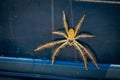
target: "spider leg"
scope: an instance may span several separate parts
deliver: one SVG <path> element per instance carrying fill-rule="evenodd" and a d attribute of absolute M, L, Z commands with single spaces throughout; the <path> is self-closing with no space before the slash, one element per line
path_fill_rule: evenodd
<path fill-rule="evenodd" d="M 64 46 L 68 43 L 66 42 L 62 44 L 54 51 L 54 52 L 52 56 L 52 64 L 54 64 L 54 61 L 55 57 L 58 53 L 61 48 L 66 47 Z"/>
<path fill-rule="evenodd" d="M 77 36 L 76 35 L 75 39 L 84 38 L 90 38 L 95 37 L 95 35 L 89 34 L 81 34 Z"/>
<path fill-rule="evenodd" d="M 75 37 L 77 35 L 78 31 L 80 28 L 84 20 L 85 16 L 84 14 L 83 16 L 77 25 L 75 31 Z"/>
<path fill-rule="evenodd" d="M 61 41 L 56 41 L 47 43 L 43 45 L 38 46 L 34 51 L 36 51 L 41 50 L 45 48 L 54 46 L 55 44 L 59 44 L 65 42 L 67 40 L 59 40 Z"/>
<path fill-rule="evenodd" d="M 76 42 L 79 46 L 80 47 L 83 49 L 93 62 L 98 70 L 99 69 L 100 69 L 95 59 L 94 58 L 86 48 L 81 44 L 76 41 Z"/>
<path fill-rule="evenodd" d="M 74 45 L 81 54 L 82 57 L 85 65 L 85 69 L 88 70 L 87 64 L 87 60 L 82 50 L 77 44 L 78 43 L 74 43 Z"/>
<path fill-rule="evenodd" d="M 68 36 L 68 26 L 66 16 L 64 10 L 63 13 L 63 24 L 67 34 Z"/>
<path fill-rule="evenodd" d="M 67 37 L 67 35 L 66 34 L 62 32 L 56 31 L 57 32 L 53 32 L 51 33 L 61 35 L 64 36 L 66 39 Z"/>

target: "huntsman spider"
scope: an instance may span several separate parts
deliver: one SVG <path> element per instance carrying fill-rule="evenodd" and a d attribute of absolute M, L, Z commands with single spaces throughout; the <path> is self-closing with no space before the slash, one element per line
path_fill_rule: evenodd
<path fill-rule="evenodd" d="M 95 65 L 98 70 L 99 68 L 99 67 L 96 61 L 93 56 L 87 48 L 79 42 L 78 43 L 77 39 L 86 38 L 91 38 L 96 36 L 93 35 L 88 33 L 88 34 L 83 33 L 78 35 L 77 36 L 79 29 L 80 29 L 85 17 L 85 15 L 83 15 L 83 16 L 80 20 L 76 26 L 76 29 L 70 28 L 69 30 L 68 26 L 65 13 L 63 10 L 63 23 L 66 33 L 66 34 L 62 32 L 58 31 L 52 32 L 54 34 L 60 35 L 65 37 L 65 39 L 51 42 L 47 43 L 43 45 L 38 46 L 35 50 L 36 51 L 42 50 L 42 49 L 51 47 L 57 44 L 62 44 L 54 50 L 52 57 L 52 64 L 54 64 L 55 56 L 59 54 L 58 53 L 60 49 L 65 47 L 66 45 L 73 46 L 77 49 L 82 57 L 82 58 L 84 62 L 84 66 L 86 70 L 88 70 L 87 59 L 85 55 L 87 55 L 92 61 Z"/>

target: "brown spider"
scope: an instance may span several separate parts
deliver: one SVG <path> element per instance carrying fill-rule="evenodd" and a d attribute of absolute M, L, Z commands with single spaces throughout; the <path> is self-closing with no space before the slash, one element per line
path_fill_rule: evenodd
<path fill-rule="evenodd" d="M 62 32 L 57 31 L 55 32 L 51 32 L 54 34 L 60 35 L 65 37 L 67 39 L 63 40 L 55 41 L 47 43 L 43 45 L 41 45 L 34 50 L 36 51 L 41 50 L 45 48 L 54 46 L 54 45 L 62 43 L 58 48 L 55 48 L 57 49 L 53 52 L 52 59 L 52 64 L 54 64 L 54 61 L 55 57 L 58 53 L 60 49 L 66 46 L 66 45 L 73 46 L 80 52 L 84 62 L 85 68 L 87 70 L 88 70 L 87 61 L 86 56 L 85 58 L 85 54 L 89 56 L 88 57 L 92 60 L 98 70 L 99 68 L 99 67 L 96 62 L 94 58 L 87 49 L 87 48 L 77 41 L 77 39 L 83 38 L 87 38 L 96 37 L 93 35 L 89 34 L 85 34 L 83 33 L 79 35 L 76 34 L 78 34 L 78 30 L 79 30 L 82 24 L 85 17 L 85 15 L 83 16 L 77 25 L 75 30 L 72 28 L 68 29 L 68 26 L 65 13 L 63 10 L 63 23 L 66 33 L 66 34 Z"/>

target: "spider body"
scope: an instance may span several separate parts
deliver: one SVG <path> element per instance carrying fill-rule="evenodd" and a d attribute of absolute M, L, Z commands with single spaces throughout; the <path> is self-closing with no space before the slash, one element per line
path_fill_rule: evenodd
<path fill-rule="evenodd" d="M 74 44 L 75 40 L 74 35 L 75 37 L 75 33 L 74 29 L 70 28 L 68 32 L 68 36 L 67 41 L 70 47 L 71 46 Z"/>
<path fill-rule="evenodd" d="M 50 42 L 43 45 L 38 46 L 35 50 L 36 51 L 42 50 L 42 49 L 46 48 L 51 47 L 57 44 L 62 44 L 54 50 L 52 57 L 52 64 L 54 64 L 54 60 L 56 55 L 57 57 L 59 50 L 60 52 L 60 49 L 65 47 L 66 45 L 73 46 L 78 50 L 84 62 L 85 68 L 87 70 L 88 70 L 87 61 L 87 59 L 85 55 L 86 55 L 92 60 L 98 70 L 99 68 L 99 66 L 98 66 L 94 57 L 91 53 L 87 48 L 88 47 L 86 47 L 77 41 L 77 39 L 83 38 L 87 38 L 96 37 L 94 35 L 88 34 L 83 33 L 83 34 L 78 35 L 78 32 L 82 24 L 85 17 L 85 14 L 78 23 L 76 27 L 76 29 L 71 28 L 69 29 L 68 30 L 68 26 L 65 13 L 63 10 L 63 23 L 66 33 L 66 34 L 62 32 L 57 31 L 55 32 L 51 32 L 54 34 L 60 35 L 66 38 L 67 39 L 56 41 Z"/>

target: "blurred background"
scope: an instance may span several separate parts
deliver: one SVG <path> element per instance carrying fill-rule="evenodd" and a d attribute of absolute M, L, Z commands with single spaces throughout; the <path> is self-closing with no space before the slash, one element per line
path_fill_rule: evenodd
<path fill-rule="evenodd" d="M 51 48 L 47 48 L 43 50 L 34 53 L 34 49 L 40 45 L 44 44 L 44 43 L 52 41 L 58 39 L 56 40 L 63 38 L 63 37 L 57 35 L 57 36 L 52 34 L 52 30 L 53 31 L 59 30 L 64 32 L 63 22 L 62 17 L 62 11 L 65 11 L 68 21 L 69 26 L 74 28 L 85 13 L 86 16 L 82 26 L 80 30 L 82 32 L 89 32 L 95 35 L 97 37 L 93 38 L 81 39 L 80 41 L 87 43 L 89 48 L 95 56 L 97 60 L 98 63 L 119 64 L 120 64 L 120 46 L 119 48 L 120 42 L 120 36 L 119 38 L 120 32 L 120 4 L 116 4 L 98 3 L 85 2 L 85 1 L 81 2 L 78 0 L 0 0 L 0 56 L 6 57 L 27 58 L 42 59 L 47 60 L 51 59 L 52 53 L 52 52 L 55 48 L 59 46 L 60 45 L 57 45 Z M 82 60 L 80 56 L 79 57 L 79 53 L 74 47 L 66 46 L 65 48 L 61 49 L 58 55 L 55 60 L 64 61 L 77 62 L 81 62 Z"/>

